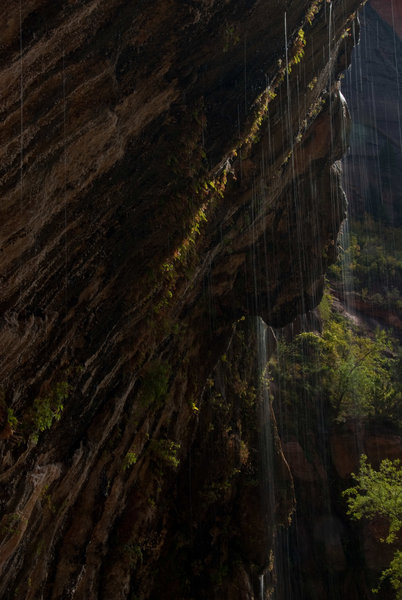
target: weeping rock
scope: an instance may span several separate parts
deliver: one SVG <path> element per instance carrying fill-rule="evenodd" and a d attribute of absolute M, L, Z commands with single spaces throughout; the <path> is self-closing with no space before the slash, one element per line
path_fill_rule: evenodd
<path fill-rule="evenodd" d="M 275 586 L 273 555 L 276 523 L 286 524 L 293 507 L 293 485 L 272 417 L 274 506 L 267 510 L 261 491 L 261 452 L 257 447 L 261 395 L 248 377 L 257 379 L 254 352 L 245 352 L 254 336 L 241 328 L 260 315 L 269 325 L 282 326 L 320 301 L 325 268 L 335 259 L 335 239 L 346 208 L 338 163 L 347 143 L 348 113 L 339 91 L 338 76 L 348 66 L 354 38 L 351 33 L 359 0 L 253 0 L 81 1 L 11 0 L 0 9 L 3 30 L 0 62 L 1 110 L 0 327 L 0 457 L 0 594 L 1 598 L 94 599 L 250 599 L 260 597 L 259 578 L 264 571 Z"/>
<path fill-rule="evenodd" d="M 400 199 L 402 194 L 402 178 L 400 166 L 402 158 L 402 139 L 401 122 L 402 100 L 402 82 L 399 74 L 402 57 L 402 6 L 395 0 L 385 2 L 371 0 L 365 7 L 361 15 L 362 32 L 360 44 L 355 48 L 353 61 L 357 68 L 349 71 L 342 86 L 349 102 L 353 120 L 350 151 L 345 158 L 345 185 L 352 213 L 356 216 L 360 216 L 366 212 L 396 227 L 402 226 L 402 212 Z"/>

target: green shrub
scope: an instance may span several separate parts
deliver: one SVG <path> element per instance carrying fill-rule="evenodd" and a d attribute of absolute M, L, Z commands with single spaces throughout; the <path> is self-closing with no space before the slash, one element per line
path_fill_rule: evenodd
<path fill-rule="evenodd" d="M 363 518 L 371 519 L 377 516 L 385 517 L 389 523 L 388 534 L 384 539 L 380 538 L 380 542 L 391 543 L 395 542 L 402 527 L 402 468 L 400 460 L 392 461 L 388 459 L 382 461 L 378 470 L 374 470 L 368 462 L 366 456 L 362 455 L 358 475 L 351 474 L 357 484 L 342 493 L 346 498 L 348 508 L 347 512 L 353 518 L 359 520 Z M 381 575 L 380 586 L 385 579 L 389 579 L 391 584 L 395 591 L 397 600 L 402 600 L 402 552 L 397 549 L 389 567 Z M 374 592 L 378 592 L 379 588 L 377 588 Z"/>
<path fill-rule="evenodd" d="M 9 408 L 8 407 L 7 414 L 7 421 L 10 427 L 13 431 L 16 431 L 19 422 L 14 413 L 13 409 Z"/>
<path fill-rule="evenodd" d="M 270 362 L 270 371 L 280 395 L 281 403 L 290 410 L 303 412 L 306 404 L 313 405 L 323 398 L 328 399 L 334 418 L 337 422 L 343 422 L 349 419 L 377 417 L 393 419 L 395 423 L 402 424 L 401 406 L 402 394 L 402 384 L 400 375 L 401 361 L 396 343 L 383 331 L 378 330 L 373 337 L 363 335 L 346 319 L 332 309 L 328 291 L 325 297 L 325 306 L 321 309 L 325 316 L 322 335 L 312 332 L 304 332 L 298 335 L 290 342 L 279 340 L 277 352 Z"/>
<path fill-rule="evenodd" d="M 159 440 L 151 440 L 151 451 L 155 458 L 164 463 L 168 466 L 173 468 L 177 468 L 180 463 L 177 453 L 180 449 L 180 444 L 176 443 L 169 439 L 163 439 Z"/>
<path fill-rule="evenodd" d="M 122 467 L 123 471 L 125 471 L 133 466 L 137 461 L 137 456 L 135 452 L 129 451 L 126 455 L 123 461 Z"/>
<path fill-rule="evenodd" d="M 48 395 L 43 397 L 37 397 L 34 401 L 30 420 L 31 436 L 34 441 L 37 441 L 41 432 L 51 428 L 54 421 L 60 421 L 64 408 L 64 402 L 68 397 L 71 387 L 69 383 L 65 381 L 56 383 Z"/>
<path fill-rule="evenodd" d="M 17 513 L 11 513 L 4 515 L 0 522 L 0 535 L 5 537 L 12 536 L 19 532 L 22 524 L 22 518 L 21 514 Z"/>
<path fill-rule="evenodd" d="M 143 553 L 141 545 L 133 542 L 125 544 L 122 548 L 122 553 L 126 556 L 129 563 L 130 567 L 135 567 L 138 563 L 142 564 L 143 560 Z"/>
<path fill-rule="evenodd" d="M 376 221 L 367 214 L 362 221 L 351 221 L 351 237 L 344 239 L 345 247 L 341 249 L 340 257 L 337 263 L 329 267 L 328 274 L 331 281 L 335 286 L 341 287 L 344 283 L 360 295 L 363 301 L 383 309 L 398 311 L 402 308 L 402 230 Z M 342 263 L 346 266 L 346 270 L 342 268 Z"/>

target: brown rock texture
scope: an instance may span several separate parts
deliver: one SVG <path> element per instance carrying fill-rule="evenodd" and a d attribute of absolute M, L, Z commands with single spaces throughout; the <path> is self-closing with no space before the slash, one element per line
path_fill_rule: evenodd
<path fill-rule="evenodd" d="M 385 22 L 392 27 L 397 34 L 400 39 L 402 39 L 402 6 L 398 0 L 391 0 L 388 2 L 384 2 L 380 0 L 370 0 L 370 4 L 372 8 L 376 11 Z"/>
<path fill-rule="evenodd" d="M 349 117 L 338 87 L 338 75 L 349 63 L 353 39 L 348 32 L 360 1 L 192 0 L 64 0 L 11 0 L 0 7 L 2 29 L 0 67 L 1 102 L 0 305 L 1 432 L 0 437 L 0 596 L 5 599 L 212 599 L 250 600 L 260 595 L 259 575 L 271 572 L 276 523 L 286 523 L 293 506 L 292 481 L 271 416 L 269 433 L 258 433 L 263 396 L 249 397 L 242 368 L 259 379 L 255 356 L 247 360 L 233 336 L 241 329 L 238 319 L 262 316 L 269 325 L 283 325 L 321 300 L 324 268 L 335 258 L 335 238 L 346 209 L 338 162 L 345 148 Z M 265 453 L 257 443 L 269 436 L 277 490 L 266 507 L 260 475 Z M 328 551 L 343 562 L 336 546 Z M 240 367 L 230 356 L 237 351 Z"/>

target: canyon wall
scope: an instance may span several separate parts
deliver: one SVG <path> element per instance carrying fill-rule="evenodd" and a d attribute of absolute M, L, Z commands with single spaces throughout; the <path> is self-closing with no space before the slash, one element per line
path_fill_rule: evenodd
<path fill-rule="evenodd" d="M 402 54 L 402 10 L 400 4 L 393 0 L 387 3 L 374 1 L 368 3 L 361 15 L 362 31 L 360 44 L 355 48 L 353 58 L 354 68 L 347 73 L 342 83 L 342 88 L 349 104 L 353 122 L 351 133 L 351 148 L 345 159 L 345 185 L 353 216 L 361 216 L 366 212 L 399 228 L 402 224 L 401 202 L 402 190 L 402 176 L 400 167 L 402 158 L 402 132 L 401 128 L 402 106 L 402 81 L 401 76 Z"/>
<path fill-rule="evenodd" d="M 275 527 L 288 524 L 294 503 L 293 481 L 260 382 L 257 315 L 273 326 L 285 325 L 320 301 L 325 268 L 335 260 L 337 232 L 346 212 L 339 160 L 348 144 L 349 116 L 337 80 L 349 63 L 358 0 L 321 1 L 231 0 L 177 1 L 70 0 L 57 4 L 48 0 L 10 1 L 0 9 L 3 26 L 0 66 L 1 101 L 0 336 L 0 454 L 1 458 L 0 591 L 1 598 L 153 599 L 252 599 L 261 596 L 261 574 L 266 573 L 266 596 L 275 582 L 273 559 Z M 261 477 L 266 462 L 263 440 L 269 440 L 271 476 Z"/>

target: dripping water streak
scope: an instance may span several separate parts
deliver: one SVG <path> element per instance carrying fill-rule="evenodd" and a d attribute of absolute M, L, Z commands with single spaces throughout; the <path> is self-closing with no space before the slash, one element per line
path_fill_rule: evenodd
<path fill-rule="evenodd" d="M 62 60 L 62 82 L 63 104 L 63 188 L 64 210 L 64 251 L 65 273 L 64 294 L 65 310 L 67 315 L 68 299 L 68 257 L 67 234 L 67 200 L 66 196 L 67 188 L 67 167 L 66 144 L 66 88 L 65 65 L 65 51 L 63 47 Z M 66 339 L 67 337 L 67 319 L 66 321 Z"/>
<path fill-rule="evenodd" d="M 23 112 L 24 108 L 23 65 L 23 47 L 22 24 L 22 0 L 20 0 L 19 5 L 19 15 L 20 59 L 20 212 L 22 215 L 23 205 L 23 171 L 24 149 L 24 123 Z M 19 287 L 19 296 L 21 300 L 21 284 Z"/>
<path fill-rule="evenodd" d="M 287 134 L 290 144 L 291 158 L 293 162 L 293 141 L 291 121 L 291 95 L 289 75 L 289 65 L 288 48 L 287 25 L 287 14 L 285 11 L 284 16 L 284 24 L 285 46 L 285 54 L 286 76 L 287 98 L 287 119 L 286 117 L 287 125 Z"/>
<path fill-rule="evenodd" d="M 258 366 L 258 387 L 260 391 L 260 412 L 259 416 L 260 430 L 261 479 L 263 509 L 265 520 L 265 526 L 267 530 L 275 527 L 275 501 L 274 478 L 274 446 L 270 408 L 270 401 L 267 377 L 267 364 L 268 360 L 267 345 L 267 326 L 262 319 L 258 317 L 256 321 L 257 346 Z M 264 593 L 264 581 L 263 576 L 260 579 L 260 589 Z"/>
<path fill-rule="evenodd" d="M 393 30 L 393 43 L 394 55 L 396 78 L 396 82 L 397 92 L 398 96 L 396 104 L 398 116 L 398 130 L 399 136 L 400 150 L 402 153 L 402 135 L 401 124 L 400 101 L 400 95 L 399 72 L 398 60 L 397 47 L 397 36 L 395 24 L 394 5 L 393 0 L 391 0 L 391 10 Z"/>
<path fill-rule="evenodd" d="M 22 0 L 20 0 L 19 7 L 19 16 L 20 38 L 20 192 L 21 208 L 22 210 L 23 196 L 23 132 L 24 128 L 23 113 L 24 91 L 23 86 L 23 50 L 22 27 Z"/>
<path fill-rule="evenodd" d="M 245 110 L 245 114 L 247 114 L 247 41 L 245 36 L 244 41 L 244 94 Z"/>

